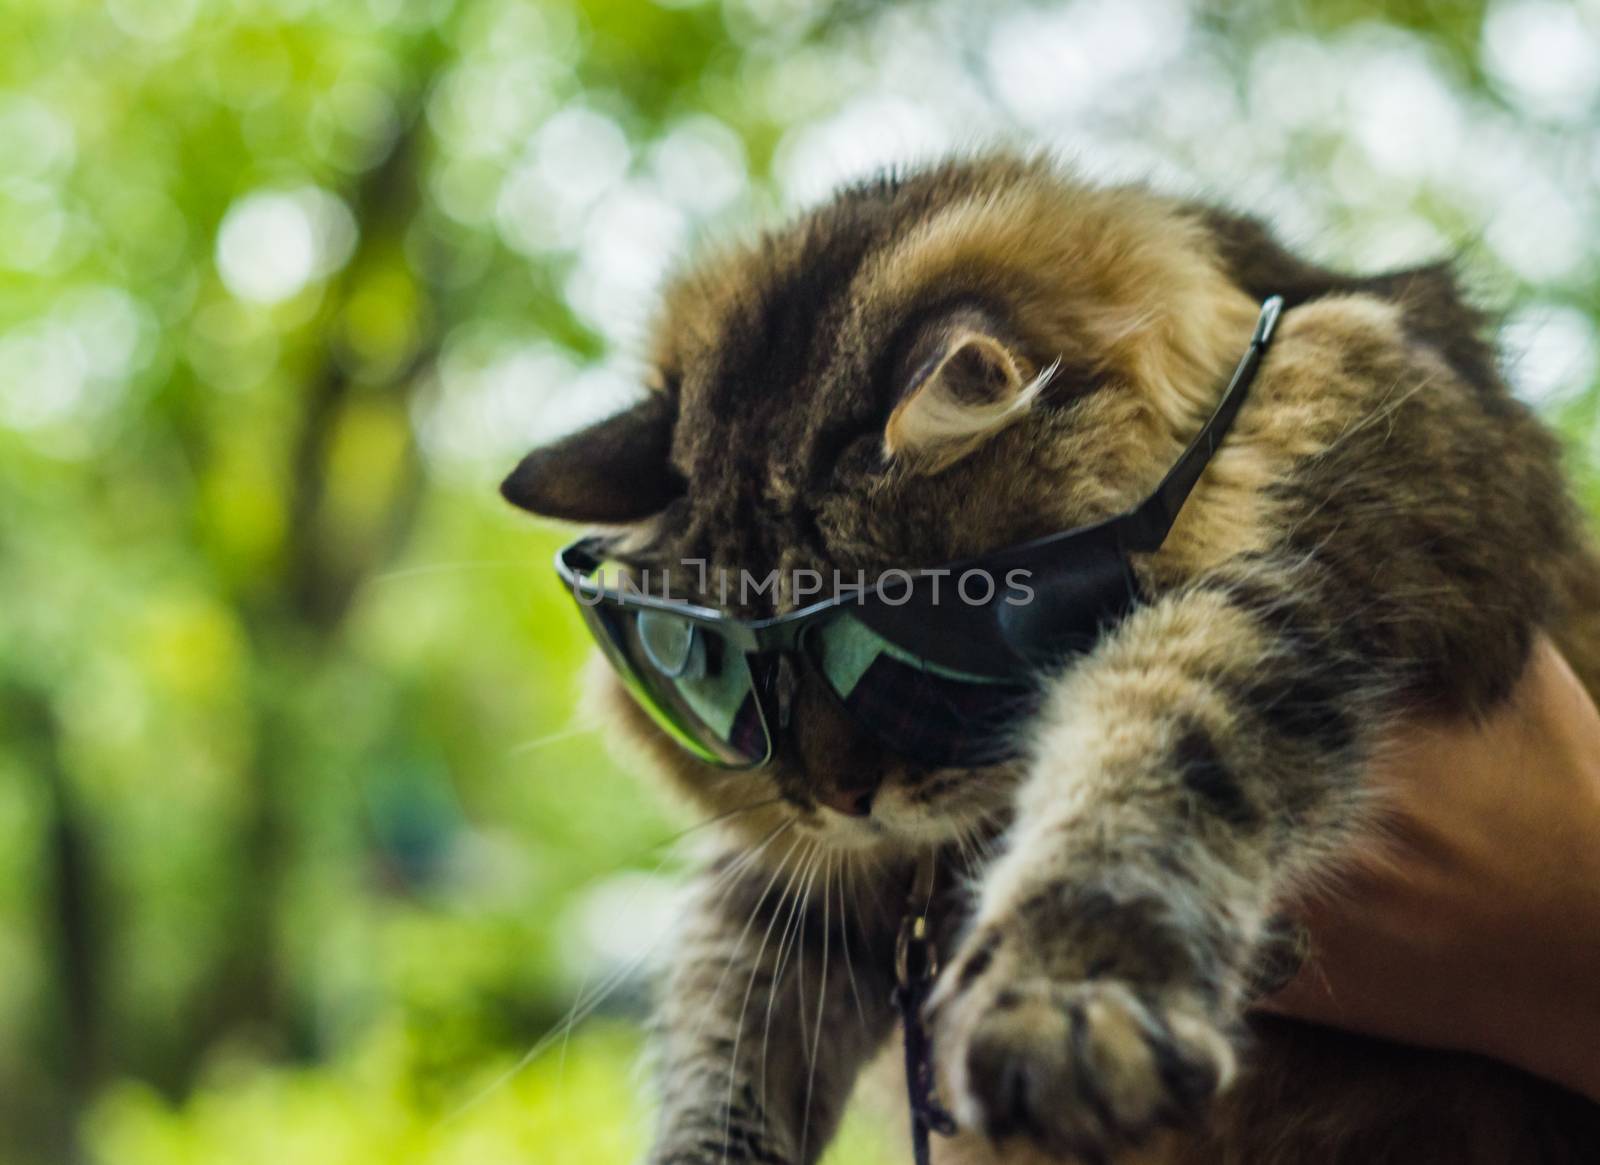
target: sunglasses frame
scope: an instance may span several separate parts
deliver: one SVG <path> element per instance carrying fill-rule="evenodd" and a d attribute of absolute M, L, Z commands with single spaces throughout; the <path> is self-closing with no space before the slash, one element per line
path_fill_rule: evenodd
<path fill-rule="evenodd" d="M 775 717 L 780 731 L 787 727 L 770 680 L 777 668 L 757 665 L 756 656 L 798 657 L 804 667 L 818 667 L 802 644 L 808 628 L 849 608 L 894 646 L 925 660 L 961 668 L 998 682 L 1027 682 L 1050 657 L 1052 645 L 1026 642 L 1026 624 L 1006 619 L 1006 612 L 1024 609 L 1004 606 L 995 587 L 985 603 L 941 604 L 918 599 L 916 581 L 932 575 L 957 577 L 975 569 L 995 575 L 1024 569 L 1046 592 L 1052 579 L 1071 581 L 1072 570 L 1094 562 L 1107 576 L 1093 581 L 1108 618 L 1124 615 L 1140 598 L 1128 555 L 1158 550 L 1208 464 L 1229 431 L 1275 332 L 1284 307 L 1281 295 L 1263 301 L 1255 329 L 1213 413 L 1153 491 L 1133 508 L 1107 519 L 936 568 L 911 573 L 907 597 L 897 602 L 888 597 L 886 580 L 773 617 L 748 621 L 694 603 L 603 586 L 590 577 L 606 560 L 615 537 L 589 534 L 562 548 L 555 557 L 555 571 L 580 604 L 589 608 L 605 603 L 633 611 L 660 611 L 713 630 L 728 646 L 746 655 L 767 746 L 764 757 L 747 765 L 730 764 L 706 755 L 705 748 L 685 744 L 696 756 L 721 768 L 753 769 L 769 763 L 776 749 Z M 631 660 L 614 641 L 603 646 L 614 665 L 626 664 L 630 685 L 644 686 Z M 653 700 L 640 700 L 658 723 L 668 716 Z M 685 729 L 662 723 L 683 744 Z M 906 640 L 927 636 L 926 650 Z"/>

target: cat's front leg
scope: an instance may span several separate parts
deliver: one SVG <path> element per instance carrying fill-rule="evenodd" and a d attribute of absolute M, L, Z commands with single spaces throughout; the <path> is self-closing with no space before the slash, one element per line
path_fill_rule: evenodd
<path fill-rule="evenodd" d="M 773 858 L 738 869 L 736 856 L 703 876 L 679 936 L 657 1015 L 657 1067 L 662 1105 L 650 1165 L 805 1165 L 818 1159 L 836 1127 L 859 1069 L 887 1035 L 893 1020 L 888 977 L 893 953 L 888 925 L 846 894 L 845 857 L 825 852 L 816 841 L 785 841 L 767 847 Z"/>
<path fill-rule="evenodd" d="M 1139 611 L 1053 691 L 1006 851 L 986 875 L 972 928 L 929 1003 L 940 1075 L 958 1122 L 995 1138 L 1023 1136 L 1051 1154 L 1100 1162 L 1161 1127 L 1188 1121 L 1230 1080 L 1249 971 L 1273 898 L 1351 816 L 1380 688 L 1370 667 L 1337 647 L 1337 629 L 1319 615 L 1312 595 L 1252 585 L 1194 587 Z"/>

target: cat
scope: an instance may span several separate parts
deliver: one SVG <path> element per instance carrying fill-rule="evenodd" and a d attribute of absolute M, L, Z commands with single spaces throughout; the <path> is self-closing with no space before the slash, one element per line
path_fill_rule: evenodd
<path fill-rule="evenodd" d="M 676 789 L 715 816 L 724 842 L 678 935 L 656 1022 L 661 1104 L 652 1165 L 815 1162 L 835 1131 L 861 1067 L 890 1040 L 896 931 L 920 855 L 937 854 L 933 942 L 946 957 L 927 1014 L 941 1096 L 962 1132 L 936 1146 L 942 1161 L 1512 1162 L 1589 1160 L 1600 1141 L 1600 1107 L 1500 1065 L 1247 1015 L 1261 961 L 1272 953 L 1274 904 L 1320 877 L 1368 819 L 1363 773 L 1392 726 L 1417 711 L 1478 716 L 1508 696 L 1539 630 L 1551 634 L 1592 693 L 1600 693 L 1600 568 L 1562 477 L 1557 442 L 1501 382 L 1484 318 L 1464 302 L 1448 265 L 1353 278 L 1296 258 L 1254 219 L 1135 186 L 1095 186 L 1045 158 L 996 152 L 951 160 L 852 186 L 784 227 L 700 259 L 669 284 L 653 333 L 651 389 L 639 405 L 527 457 L 503 488 L 526 511 L 620 531 L 635 566 L 699 562 L 731 571 L 881 571 L 955 561 L 1115 515 L 1149 492 L 1210 414 L 1268 296 L 1284 297 L 1283 317 L 1247 401 L 1161 549 L 1135 562 L 1143 601 L 1086 654 L 1048 669 L 1022 760 L 932 771 L 886 751 L 803 676 L 788 709 L 794 730 L 770 765 L 741 773 L 710 769 L 676 745 L 608 678 L 600 698 Z M 744 618 L 773 613 L 771 596 L 724 606 Z"/>

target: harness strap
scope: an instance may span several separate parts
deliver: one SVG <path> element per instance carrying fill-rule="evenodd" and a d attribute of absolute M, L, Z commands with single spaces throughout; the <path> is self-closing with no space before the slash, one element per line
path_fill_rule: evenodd
<path fill-rule="evenodd" d="M 935 873 L 935 861 L 932 851 L 919 862 L 899 931 L 896 953 L 896 987 L 893 998 L 902 1022 L 911 1138 L 915 1165 L 930 1165 L 930 1131 L 946 1136 L 956 1132 L 955 1122 L 935 1099 L 931 1044 L 922 1019 L 922 1008 L 938 971 L 937 954 L 932 940 L 927 917 Z"/>

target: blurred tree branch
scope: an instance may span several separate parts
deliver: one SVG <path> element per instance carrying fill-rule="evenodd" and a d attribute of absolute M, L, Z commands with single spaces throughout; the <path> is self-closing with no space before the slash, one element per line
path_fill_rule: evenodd
<path fill-rule="evenodd" d="M 2 720 L 8 745 L 18 750 L 43 786 L 49 826 L 43 843 L 49 891 L 40 898 L 48 907 L 37 921 L 49 956 L 46 964 L 56 995 L 47 1026 L 57 1036 L 44 1049 L 43 1072 L 59 1077 L 60 1089 L 41 1098 L 0 1097 L 0 1124 L 32 1131 L 32 1136 L 49 1146 L 53 1159 L 69 1164 L 80 1160 L 79 1119 L 104 1066 L 101 997 L 103 929 L 95 896 L 95 873 L 87 828 L 59 756 L 59 735 L 52 706 L 45 694 L 12 682 L 0 688 L 0 705 L 11 713 Z"/>
<path fill-rule="evenodd" d="M 280 694 L 269 684 L 256 713 L 254 759 L 248 778 L 250 797 L 240 843 L 246 857 L 229 946 L 219 963 L 197 1029 L 186 1043 L 199 1057 L 220 1036 L 243 1028 L 269 1034 L 305 1055 L 316 1042 L 280 974 L 284 877 L 296 843 L 291 797 L 293 768 L 304 760 L 294 741 L 302 728 L 294 699 L 336 650 L 341 624 L 365 579 L 403 545 L 415 520 L 422 487 L 422 466 L 409 430 L 398 473 L 388 495 L 385 516 L 361 547 L 338 544 L 327 517 L 332 454 L 354 397 L 377 398 L 403 414 L 417 383 L 436 360 L 439 338 L 436 292 L 419 272 L 414 349 L 406 361 L 373 384 L 360 383 L 356 358 L 345 347 L 341 333 L 350 301 L 378 265 L 392 261 L 419 211 L 426 130 L 421 108 L 436 66 L 438 48 L 431 46 L 410 67 L 414 78 L 398 105 L 398 129 L 386 154 L 360 178 L 347 197 L 361 235 L 357 250 L 331 289 L 316 330 L 317 359 L 303 389 L 289 459 L 286 544 L 280 585 L 266 589 L 267 600 L 243 607 L 252 650 L 267 670 L 291 677 Z"/>

